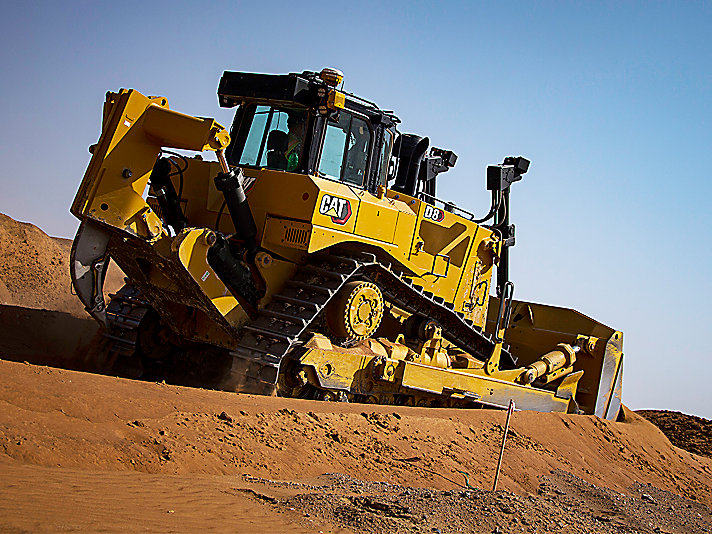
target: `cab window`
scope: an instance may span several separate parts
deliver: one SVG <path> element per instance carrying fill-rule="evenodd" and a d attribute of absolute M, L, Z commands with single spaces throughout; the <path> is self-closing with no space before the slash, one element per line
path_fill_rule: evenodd
<path fill-rule="evenodd" d="M 371 133 L 367 122 L 346 112 L 341 112 L 338 121 L 328 123 L 324 140 L 322 152 L 318 167 L 318 172 L 321 176 L 345 182 L 354 185 L 363 186 L 366 173 L 371 142 Z"/>
<path fill-rule="evenodd" d="M 279 170 L 295 171 L 299 165 L 302 153 L 306 129 L 306 114 L 304 110 L 259 105 L 254 107 L 254 112 L 251 117 L 244 147 L 239 161 L 239 165 L 262 167 Z"/>

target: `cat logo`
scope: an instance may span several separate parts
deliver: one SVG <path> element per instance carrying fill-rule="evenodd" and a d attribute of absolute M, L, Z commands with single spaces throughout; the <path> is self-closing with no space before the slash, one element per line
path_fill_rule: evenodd
<path fill-rule="evenodd" d="M 426 218 L 436 222 L 440 222 L 444 220 L 444 211 L 430 205 L 426 205 L 424 212 L 424 218 Z"/>
<path fill-rule="evenodd" d="M 349 200 L 334 196 L 324 194 L 319 207 L 319 213 L 326 216 L 330 216 L 333 223 L 341 225 L 345 224 L 349 219 L 352 213 L 350 202 Z"/>

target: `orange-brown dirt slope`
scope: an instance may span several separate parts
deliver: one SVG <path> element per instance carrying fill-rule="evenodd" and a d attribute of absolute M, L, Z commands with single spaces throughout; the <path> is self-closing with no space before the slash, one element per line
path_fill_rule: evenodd
<path fill-rule="evenodd" d="M 70 240 L 50 237 L 34 225 L 16 221 L 4 214 L 0 214 L 0 304 L 12 305 L 38 309 L 60 310 L 78 317 L 86 316 L 82 304 L 70 293 L 69 260 Z"/>
<path fill-rule="evenodd" d="M 89 317 L 79 299 L 72 293 L 69 269 L 70 240 L 51 237 L 32 224 L 17 221 L 0 213 L 0 345 L 4 358 L 65 367 L 70 368 L 95 370 L 90 349 L 94 343 L 98 330 L 98 324 Z M 123 273 L 111 263 L 105 285 L 106 293 L 115 292 L 123 283 Z"/>
<path fill-rule="evenodd" d="M 31 223 L 19 222 L 0 212 L 0 304 L 19 306 L 28 308 L 61 311 L 80 318 L 87 318 L 84 308 L 72 291 L 69 273 L 69 257 L 72 241 L 68 239 L 51 237 Z M 105 284 L 107 292 L 114 292 L 123 285 L 123 274 L 115 264 L 111 264 L 108 271 Z"/>
<path fill-rule="evenodd" d="M 514 413 L 497 493 L 490 491 L 505 420 L 505 412 L 376 406 L 251 396 L 143 382 L 60 369 L 55 366 L 76 367 L 84 347 L 76 336 L 93 336 L 97 328 L 76 309 L 62 304 L 68 293 L 67 248 L 51 249 L 53 240 L 34 227 L 3 218 L 0 227 L 4 245 L 17 247 L 14 255 L 4 251 L 1 259 L 14 267 L 1 270 L 3 284 L 14 303 L 0 308 L 0 532 L 137 532 L 258 532 L 403 533 L 410 532 L 533 533 L 712 532 L 712 460 L 672 446 L 660 429 L 628 410 L 625 422 L 602 421 L 594 417 L 526 412 Z M 40 258 L 30 274 L 19 258 Z"/>
<path fill-rule="evenodd" d="M 660 410 L 638 410 L 637 413 L 650 421 L 661 429 L 673 445 L 703 456 L 712 457 L 712 421 L 699 417 L 672 411 Z"/>
<path fill-rule="evenodd" d="M 250 396 L 142 382 L 11 362 L 0 362 L 0 530 L 54 531 L 58 529 L 128 531 L 154 527 L 158 530 L 190 532 L 203 524 L 217 531 L 256 532 L 259 517 L 275 531 L 382 532 L 506 532 L 703 532 L 712 526 L 712 460 L 673 447 L 658 428 L 630 411 L 626 422 L 610 422 L 587 416 L 517 412 L 513 416 L 498 492 L 490 493 L 505 414 L 497 411 L 387 407 Z"/>

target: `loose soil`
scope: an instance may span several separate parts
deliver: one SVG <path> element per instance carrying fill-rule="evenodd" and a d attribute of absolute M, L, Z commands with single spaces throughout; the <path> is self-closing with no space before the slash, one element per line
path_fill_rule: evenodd
<path fill-rule="evenodd" d="M 703 456 L 712 457 L 712 421 L 699 417 L 673 411 L 657 410 L 639 410 L 635 412 L 642 416 L 660 428 L 670 441 L 675 446 Z"/>

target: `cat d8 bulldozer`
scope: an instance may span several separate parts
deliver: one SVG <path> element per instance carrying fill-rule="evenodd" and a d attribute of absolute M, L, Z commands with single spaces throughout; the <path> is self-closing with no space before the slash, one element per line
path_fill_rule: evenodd
<path fill-rule="evenodd" d="M 506 407 L 512 399 L 520 409 L 593 414 L 613 420 L 620 411 L 622 371 L 622 333 L 570 309 L 514 300 L 508 252 L 516 240 L 510 218 L 510 188 L 527 173 L 529 160 L 512 156 L 486 169 L 485 184 L 491 195 L 491 209 L 481 217 L 436 196 L 437 177 L 454 166 L 458 157 L 452 151 L 430 146 L 429 138 L 400 132 L 396 115 L 344 90 L 342 72 L 328 68 L 283 75 L 224 72 L 218 87 L 219 106 L 236 109 L 230 131 L 211 119 L 186 115 L 170 109 L 164 97 L 148 97 L 133 89 L 106 93 L 102 131 L 71 209 L 81 222 L 72 250 L 71 274 L 75 290 L 89 313 L 104 326 L 111 366 L 129 362 L 146 378 L 169 376 L 175 381 L 239 392 L 340 401 L 422 406 Z M 102 284 L 110 259 L 126 274 L 126 285 L 106 302 Z"/>

